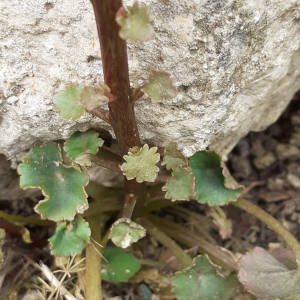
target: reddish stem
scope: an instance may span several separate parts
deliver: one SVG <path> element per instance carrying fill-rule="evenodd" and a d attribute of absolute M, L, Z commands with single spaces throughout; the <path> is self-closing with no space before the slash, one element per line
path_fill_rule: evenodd
<path fill-rule="evenodd" d="M 22 239 L 22 237 L 24 233 L 25 228 L 20 226 L 15 225 L 9 222 L 2 219 L 0 219 L 0 228 L 2 228 L 8 233 L 20 239 Z M 31 232 L 30 233 L 30 238 L 32 242 L 31 244 L 33 247 L 44 248 L 49 243 L 45 239 Z"/>
<path fill-rule="evenodd" d="M 98 108 L 96 108 L 92 110 L 87 110 L 86 108 L 86 111 L 94 116 L 99 118 L 111 125 L 110 116 L 108 111 Z"/>
<path fill-rule="evenodd" d="M 126 42 L 119 37 L 119 27 L 115 20 L 116 13 L 122 5 L 122 0 L 91 0 L 94 10 L 100 43 L 103 68 L 105 82 L 111 90 L 111 93 L 115 96 L 114 100 L 108 104 L 110 113 L 110 120 L 120 147 L 121 156 L 128 154 L 128 149 L 136 146 L 140 146 L 140 140 L 134 113 L 129 97 L 130 97 L 130 86 L 129 79 Z"/>
<path fill-rule="evenodd" d="M 144 91 L 143 93 L 142 88 L 145 86 L 141 86 L 136 89 L 134 91 L 130 98 L 130 103 L 131 101 L 132 107 L 134 105 L 136 101 L 144 95 Z"/>
<path fill-rule="evenodd" d="M 114 96 L 114 101 L 109 103 L 110 122 L 112 126 L 120 148 L 120 152 L 122 157 L 128 153 L 129 148 L 136 146 L 140 147 L 141 145 L 139 134 L 135 118 L 133 107 L 130 101 L 130 87 L 128 67 L 127 50 L 126 41 L 119 38 L 119 25 L 115 22 L 116 13 L 122 5 L 122 0 L 91 0 L 95 15 L 101 50 L 101 55 L 105 82 Z M 125 180 L 125 190 L 127 195 L 133 194 L 137 196 L 144 189 L 145 185 L 138 184 L 135 180 L 129 181 Z M 132 196 L 125 199 L 132 200 Z M 130 206 L 134 207 L 131 200 Z"/>

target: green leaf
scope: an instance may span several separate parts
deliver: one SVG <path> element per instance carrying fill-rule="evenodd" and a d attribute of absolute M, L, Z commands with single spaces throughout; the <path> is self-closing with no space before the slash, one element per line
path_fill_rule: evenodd
<path fill-rule="evenodd" d="M 132 7 L 128 6 L 126 10 L 122 6 L 119 10 L 116 15 L 116 19 L 117 23 L 121 26 L 121 30 L 119 32 L 120 37 L 123 39 L 128 39 L 134 42 L 138 40 L 142 41 L 146 41 L 154 37 L 154 30 L 150 22 L 149 8 L 146 6 L 139 7 L 138 2 L 135 2 Z"/>
<path fill-rule="evenodd" d="M 73 221 L 69 222 L 58 222 L 55 233 L 49 240 L 51 244 L 52 249 L 51 253 L 57 257 L 74 255 L 76 254 L 80 254 L 85 247 L 86 247 L 89 242 L 89 240 L 91 233 L 88 223 L 84 221 L 83 217 L 76 217 Z"/>
<path fill-rule="evenodd" d="M 64 149 L 69 157 L 73 160 L 84 154 L 95 154 L 97 153 L 99 148 L 103 145 L 104 141 L 100 138 L 98 138 L 99 135 L 100 134 L 93 130 L 88 130 L 90 131 L 82 132 L 77 132 L 73 134 L 70 138 L 66 139 L 66 143 L 65 144 Z"/>
<path fill-rule="evenodd" d="M 230 238 L 232 233 L 232 223 L 230 219 L 228 219 L 224 211 L 218 206 L 214 206 L 210 208 L 209 214 L 213 219 L 214 224 L 218 227 L 220 236 L 224 240 Z"/>
<path fill-rule="evenodd" d="M 125 155 L 124 158 L 126 162 L 122 164 L 121 169 L 128 180 L 135 178 L 137 182 L 143 182 L 145 181 L 150 182 L 154 182 L 157 176 L 159 169 L 156 165 L 160 158 L 159 153 L 156 153 L 158 147 L 153 147 L 149 150 L 149 146 L 146 144 L 141 148 L 136 147 L 129 149 L 129 155 Z"/>
<path fill-rule="evenodd" d="M 225 176 L 224 178 L 223 170 L 221 166 L 221 159 L 219 155 L 213 152 L 199 151 L 189 158 L 193 174 L 195 177 L 195 191 L 197 200 L 201 203 L 207 203 L 210 205 L 223 205 L 228 203 L 232 201 L 236 201 L 243 191 L 243 187 L 237 186 L 239 185 L 233 183 L 232 178 L 229 183 L 231 188 L 226 187 L 227 184 Z M 233 185 L 237 188 L 232 189 Z"/>
<path fill-rule="evenodd" d="M 207 255 L 200 255 L 194 259 L 192 266 L 182 271 L 175 273 L 175 277 L 171 278 L 172 284 L 175 286 L 174 290 L 177 300 L 226 300 L 231 298 L 235 293 L 235 291 L 239 284 L 238 281 L 234 275 L 230 275 L 226 276 L 222 275 L 220 267 L 213 264 L 209 259 Z"/>
<path fill-rule="evenodd" d="M 87 197 L 84 188 L 88 183 L 88 179 L 87 175 L 81 173 L 73 167 L 67 167 L 62 162 L 60 147 L 53 143 L 47 143 L 33 148 L 24 156 L 22 164 L 19 164 L 18 171 L 21 176 L 20 181 L 21 188 L 41 188 L 45 198 L 34 209 L 45 218 L 52 220 L 56 222 L 63 220 L 72 220 L 76 213 L 82 213 L 88 208 Z"/>
<path fill-rule="evenodd" d="M 110 88 L 104 83 L 100 82 L 99 81 L 96 87 L 90 86 L 85 86 L 81 91 L 79 95 L 79 100 L 86 110 L 90 111 L 103 104 L 103 103 L 107 103 L 113 101 L 114 97 L 110 92 L 111 92 Z"/>
<path fill-rule="evenodd" d="M 102 273 L 102 279 L 111 281 L 116 282 L 127 282 L 131 276 L 132 276 L 141 268 L 141 264 L 138 259 L 137 259 L 127 252 L 121 248 L 116 247 L 114 248 L 107 249 L 103 252 L 103 256 L 107 261 L 103 260 L 102 263 L 103 268 Z"/>
<path fill-rule="evenodd" d="M 111 230 L 110 237 L 115 245 L 119 247 L 126 248 L 130 246 L 131 244 L 136 242 L 140 239 L 144 237 L 146 234 L 146 229 L 145 229 L 140 225 L 132 221 L 128 218 L 122 218 L 118 220 L 112 225 Z"/>
<path fill-rule="evenodd" d="M 79 94 L 81 93 L 82 89 L 82 85 L 70 85 L 65 88 L 65 91 L 58 92 L 55 96 L 54 99 L 54 110 L 60 113 L 61 117 L 66 120 L 72 119 L 74 121 L 78 119 L 85 114 L 85 109 L 82 105 L 79 100 Z"/>
<path fill-rule="evenodd" d="M 181 200 L 189 200 L 189 196 L 190 197 L 194 196 L 194 178 L 190 170 L 188 170 L 184 168 L 175 167 L 172 173 L 172 177 L 167 181 L 166 185 L 162 187 L 162 190 L 167 192 L 165 198 L 167 199 L 171 199 L 172 201 Z"/>
<path fill-rule="evenodd" d="M 178 92 L 175 86 L 173 86 L 173 81 L 171 78 L 169 73 L 157 71 L 152 70 L 150 73 L 147 85 L 141 90 L 152 100 L 155 101 L 170 100 L 173 98 L 175 98 L 178 93 Z"/>
<path fill-rule="evenodd" d="M 166 168 L 169 170 L 175 167 L 188 166 L 188 162 L 186 157 L 184 156 L 182 152 L 177 149 L 177 144 L 174 142 L 169 142 L 165 147 L 164 153 L 165 153 L 163 160 L 164 161 L 160 164 L 162 165 L 166 165 Z"/>
<path fill-rule="evenodd" d="M 239 281 L 244 285 L 246 289 L 260 299 L 279 300 L 279 299 L 290 300 L 295 300 L 300 299 L 300 274 L 297 268 L 295 258 L 291 255 L 291 251 L 285 251 L 288 249 L 282 249 L 283 253 L 279 256 L 279 260 L 262 248 L 258 247 L 255 247 L 252 253 L 248 253 L 239 260 L 239 264 L 240 270 L 238 274 Z"/>

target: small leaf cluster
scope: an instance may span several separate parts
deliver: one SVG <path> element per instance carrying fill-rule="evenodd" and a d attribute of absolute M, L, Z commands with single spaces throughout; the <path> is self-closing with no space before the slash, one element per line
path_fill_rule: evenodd
<path fill-rule="evenodd" d="M 24 156 L 22 164 L 19 165 L 18 170 L 20 176 L 20 184 L 23 189 L 32 188 L 40 188 L 45 198 L 38 203 L 35 208 L 36 212 L 40 214 L 43 219 L 48 219 L 58 223 L 54 236 L 48 240 L 52 243 L 52 253 L 57 256 L 67 256 L 81 253 L 89 241 L 90 234 L 90 230 L 87 223 L 80 217 L 74 217 L 78 214 L 82 214 L 88 207 L 86 188 L 89 179 L 84 168 L 80 167 L 74 160 L 85 154 L 96 154 L 98 150 L 103 144 L 103 140 L 98 137 L 98 133 L 92 130 L 83 133 L 79 132 L 75 133 L 66 141 L 64 149 L 66 153 L 73 161 L 72 166 L 67 166 L 63 161 L 60 145 L 50 142 L 35 146 Z"/>
<path fill-rule="evenodd" d="M 171 199 L 172 201 L 181 200 L 188 200 L 194 197 L 201 203 L 207 203 L 210 205 L 224 205 L 237 200 L 243 191 L 243 187 L 233 183 L 233 177 L 230 178 L 230 187 L 228 184 L 229 173 L 228 173 L 225 165 L 221 166 L 221 157 L 217 154 L 213 152 L 201 151 L 196 152 L 193 156 L 188 159 L 177 148 L 176 143 L 171 142 L 166 145 L 162 165 L 166 165 L 167 170 L 172 170 L 172 175 L 162 190 L 166 192 L 166 199 Z M 129 154 L 124 156 L 125 162 L 121 167 L 121 169 L 128 180 L 136 178 L 137 182 L 154 182 L 160 169 L 156 165 L 160 158 L 160 154 L 156 153 L 157 147 L 150 148 L 147 144 L 140 148 L 137 147 L 130 149 Z"/>
<path fill-rule="evenodd" d="M 109 87 L 105 84 L 99 81 L 95 87 L 91 86 L 85 86 L 82 84 L 77 85 L 73 84 L 66 86 L 64 91 L 61 91 L 56 94 L 54 98 L 54 110 L 60 113 L 61 117 L 66 120 L 72 119 L 71 120 L 75 121 L 84 115 L 86 111 L 90 112 L 94 109 L 105 103 L 108 103 L 114 100 L 114 96 L 110 93 L 111 91 Z"/>

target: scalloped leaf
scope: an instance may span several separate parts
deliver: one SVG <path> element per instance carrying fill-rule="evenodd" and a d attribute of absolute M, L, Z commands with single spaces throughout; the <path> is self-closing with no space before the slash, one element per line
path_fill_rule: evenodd
<path fill-rule="evenodd" d="M 84 106 L 80 103 L 79 99 L 79 95 L 84 87 L 81 85 L 70 85 L 64 88 L 66 89 L 57 93 L 54 98 L 54 110 L 60 113 L 61 117 L 66 120 L 72 119 L 74 121 L 78 120 L 79 118 L 85 114 L 85 110 Z"/>
<path fill-rule="evenodd" d="M 116 15 L 116 21 L 121 27 L 119 34 L 120 37 L 125 40 L 128 39 L 134 42 L 138 40 L 142 41 L 146 41 L 154 37 L 154 30 L 150 22 L 149 8 L 146 6 L 139 7 L 138 2 L 135 2 L 132 7 L 128 6 L 126 11 L 122 6 L 118 11 Z"/>
<path fill-rule="evenodd" d="M 169 73 L 159 71 L 151 70 L 147 84 L 142 90 L 151 100 L 156 101 L 170 100 L 173 98 L 175 98 L 178 93 L 177 89 L 176 88 L 173 84 L 173 80 L 171 78 Z"/>
<path fill-rule="evenodd" d="M 193 174 L 195 177 L 195 191 L 197 200 L 201 203 L 208 203 L 209 206 L 216 205 L 224 205 L 230 203 L 228 202 L 236 201 L 243 191 L 243 187 L 233 184 L 232 177 L 230 179 L 230 186 L 236 186 L 236 188 L 229 188 L 225 186 L 225 180 L 227 185 L 229 184 L 223 174 L 223 170 L 221 166 L 221 157 L 217 154 L 213 152 L 202 151 L 198 151 L 192 156 L 189 159 Z"/>
<path fill-rule="evenodd" d="M 49 240 L 50 241 L 52 250 L 51 253 L 57 257 L 74 255 L 76 254 L 80 254 L 89 242 L 91 231 L 87 222 L 86 223 L 82 217 L 76 217 L 73 221 L 69 222 L 58 222 L 55 233 Z"/>
<path fill-rule="evenodd" d="M 160 158 L 159 153 L 156 153 L 158 147 L 153 147 L 149 149 L 149 147 L 146 143 L 142 148 L 134 147 L 129 150 L 128 155 L 125 155 L 124 158 L 126 162 L 122 164 L 121 169 L 128 180 L 136 178 L 136 181 L 140 183 L 145 181 L 150 182 L 154 182 L 157 176 L 159 169 L 156 165 Z"/>
<path fill-rule="evenodd" d="M 19 164 L 18 171 L 21 176 L 20 181 L 20 185 L 22 189 L 33 188 L 40 188 L 46 198 L 38 203 L 35 209 L 41 215 L 43 219 L 49 219 L 56 222 L 63 220 L 73 220 L 76 213 L 82 213 L 88 208 L 87 195 L 84 188 L 88 183 L 88 177 L 73 167 L 67 167 L 62 162 L 60 147 L 53 143 L 47 143 L 33 148 L 24 156 L 22 164 Z"/>
<path fill-rule="evenodd" d="M 146 229 L 145 229 L 140 225 L 132 221 L 131 219 L 127 218 L 121 218 L 114 223 L 111 228 L 110 237 L 115 245 L 122 248 L 126 248 L 130 246 L 131 244 L 136 242 L 140 239 L 144 237 L 146 234 Z"/>
<path fill-rule="evenodd" d="M 174 142 L 170 142 L 166 144 L 164 152 L 165 154 L 162 162 L 161 165 L 166 165 L 166 168 L 169 170 L 175 167 L 179 167 L 188 166 L 188 161 L 187 159 L 179 149 L 178 151 L 177 145 L 178 144 Z"/>
<path fill-rule="evenodd" d="M 172 201 L 181 200 L 189 200 L 189 197 L 193 197 L 194 195 L 194 178 L 190 170 L 184 169 L 186 168 L 175 167 L 172 173 L 172 177 L 167 181 L 166 185 L 162 187 L 162 190 L 167 192 L 165 196 L 166 199 L 171 199 Z"/>
<path fill-rule="evenodd" d="M 175 277 L 171 278 L 171 281 L 174 286 L 174 290 L 177 300 L 228 300 L 234 295 L 239 283 L 235 275 L 224 276 L 221 272 L 221 268 L 210 261 L 207 255 L 200 255 L 193 260 L 193 265 L 185 270 L 175 273 Z"/>
<path fill-rule="evenodd" d="M 102 260 L 102 279 L 111 281 L 116 282 L 127 282 L 131 276 L 132 276 L 140 269 L 141 265 L 140 261 L 130 254 L 123 249 L 118 247 L 107 249 L 103 252 L 103 256 L 106 260 Z"/>
<path fill-rule="evenodd" d="M 100 138 L 98 138 L 99 134 L 99 133 L 93 130 L 89 130 L 85 132 L 75 132 L 70 138 L 66 139 L 66 144 L 65 142 L 64 151 L 65 149 L 67 155 L 73 160 L 84 154 L 93 154 L 95 155 L 98 151 L 99 147 L 103 146 L 104 141 Z"/>
<path fill-rule="evenodd" d="M 232 224 L 231 219 L 228 219 L 223 209 L 218 206 L 213 206 L 212 208 L 211 206 L 209 213 L 207 214 L 213 218 L 213 220 L 214 224 L 218 227 L 220 236 L 223 240 L 228 239 L 231 237 L 232 231 Z"/>
<path fill-rule="evenodd" d="M 294 257 L 289 254 L 292 252 L 286 252 L 284 248 L 281 256 L 277 254 L 280 257 L 279 260 L 262 248 L 258 247 L 255 247 L 252 253 L 248 253 L 241 258 L 238 263 L 240 270 L 238 274 L 238 278 L 248 291 L 254 294 L 259 299 L 266 299 L 273 300 L 286 299 L 295 300 L 300 299 L 300 275 L 299 270 L 297 273 L 297 265 Z"/>
<path fill-rule="evenodd" d="M 99 81 L 96 87 L 90 86 L 85 86 L 82 90 L 79 95 L 79 100 L 86 110 L 90 111 L 96 108 L 104 103 L 106 103 L 110 102 L 114 100 L 114 96 L 110 93 L 111 91 L 109 87 L 104 83 L 100 82 Z"/>

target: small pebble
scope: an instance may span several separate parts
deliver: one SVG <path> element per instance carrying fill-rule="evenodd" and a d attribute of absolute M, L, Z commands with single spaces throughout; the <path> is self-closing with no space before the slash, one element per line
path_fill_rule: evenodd
<path fill-rule="evenodd" d="M 265 169 L 271 165 L 277 160 L 272 152 L 268 152 L 263 155 L 264 156 L 258 157 L 256 157 L 253 161 L 254 164 L 257 169 Z"/>
<path fill-rule="evenodd" d="M 267 188 L 271 191 L 282 191 L 284 188 L 284 180 L 280 178 L 269 178 L 267 181 Z"/>
<path fill-rule="evenodd" d="M 292 174 L 288 174 L 287 177 L 288 182 L 295 188 L 300 188 L 300 180 L 297 176 Z"/>

